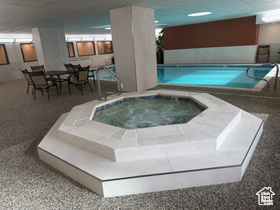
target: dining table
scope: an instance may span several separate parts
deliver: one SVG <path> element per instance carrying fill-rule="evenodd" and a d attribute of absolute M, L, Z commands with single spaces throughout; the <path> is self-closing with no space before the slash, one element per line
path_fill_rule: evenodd
<path fill-rule="evenodd" d="M 61 94 L 62 85 L 62 82 L 65 82 L 69 80 L 67 79 L 61 78 L 62 75 L 70 75 L 72 72 L 64 70 L 49 70 L 51 71 L 46 71 L 45 74 L 46 76 L 50 76 L 53 81 L 58 82 L 60 91 Z"/>

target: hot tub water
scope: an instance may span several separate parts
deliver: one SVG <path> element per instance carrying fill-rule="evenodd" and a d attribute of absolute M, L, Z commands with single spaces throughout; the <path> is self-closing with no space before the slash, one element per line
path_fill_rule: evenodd
<path fill-rule="evenodd" d="M 94 117 L 94 121 L 96 121 L 107 124 L 127 129 L 143 128 L 159 126 L 186 123 L 205 109 L 192 100 L 188 98 L 170 98 L 168 99 L 154 98 L 152 99 L 141 99 L 133 100 L 122 102 L 96 112 Z"/>

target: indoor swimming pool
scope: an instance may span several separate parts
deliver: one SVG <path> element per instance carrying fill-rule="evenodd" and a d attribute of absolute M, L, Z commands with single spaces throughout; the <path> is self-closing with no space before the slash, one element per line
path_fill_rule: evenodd
<path fill-rule="evenodd" d="M 166 84 L 183 85 L 211 86 L 221 87 L 240 88 L 247 88 L 252 89 L 261 81 L 247 77 L 246 73 L 246 69 L 253 65 L 239 65 L 235 64 L 233 65 L 161 65 L 157 67 L 157 79 L 158 83 Z M 273 66 L 261 66 L 253 68 L 249 71 L 249 75 L 255 77 L 260 78 L 264 78 L 273 68 Z M 106 72 L 100 71 L 100 79 L 111 79 L 110 76 L 106 75 Z M 107 68 L 115 75 L 115 67 L 110 67 L 112 68 Z"/>
<path fill-rule="evenodd" d="M 229 87 L 240 88 L 254 88 L 255 86 L 260 80 L 258 80 L 247 77 L 246 73 L 246 69 L 252 65 L 178 65 L 176 66 L 158 66 L 157 71 L 158 83 L 176 84 L 185 85 L 215 86 Z M 259 66 L 250 70 L 249 75 L 255 77 L 259 78 L 263 78 L 272 70 L 273 66 Z"/>

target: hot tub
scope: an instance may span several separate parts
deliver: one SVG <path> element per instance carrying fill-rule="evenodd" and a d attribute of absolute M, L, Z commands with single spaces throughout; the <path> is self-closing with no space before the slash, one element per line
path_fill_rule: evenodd
<path fill-rule="evenodd" d="M 186 123 L 206 109 L 204 107 L 190 98 L 184 97 L 165 96 L 159 95 L 152 95 L 150 96 L 123 98 L 119 100 L 115 101 L 104 106 L 100 106 L 95 109 L 92 120 L 103 123 L 126 129 L 132 129 L 161 126 L 176 124 L 181 124 Z"/>
<path fill-rule="evenodd" d="M 102 196 L 107 197 L 190 187 L 239 181 L 244 173 L 262 132 L 263 124 L 262 120 L 226 102 L 208 94 L 165 90 L 154 90 L 145 92 L 127 93 L 117 97 L 110 97 L 108 101 L 94 101 L 74 107 L 70 112 L 62 115 L 38 146 L 38 152 L 40 159 Z M 92 120 L 98 111 L 120 103 L 120 101 L 128 101 L 137 98 L 149 100 L 153 98 L 165 98 L 183 101 L 188 100 L 195 102 L 196 106 L 202 108 L 201 112 L 186 122 L 142 128 L 126 128 L 110 125 Z"/>

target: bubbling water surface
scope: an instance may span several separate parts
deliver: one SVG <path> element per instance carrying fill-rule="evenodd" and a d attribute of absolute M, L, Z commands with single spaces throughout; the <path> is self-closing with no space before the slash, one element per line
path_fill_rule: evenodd
<path fill-rule="evenodd" d="M 102 110 L 96 112 L 94 119 L 96 121 L 107 124 L 127 129 L 131 129 L 140 128 L 160 126 L 166 125 L 179 124 L 186 123 L 194 117 L 203 111 L 195 102 L 191 100 L 183 101 L 179 101 L 160 99 L 137 99 L 139 100 L 127 101 L 123 102 Z"/>

